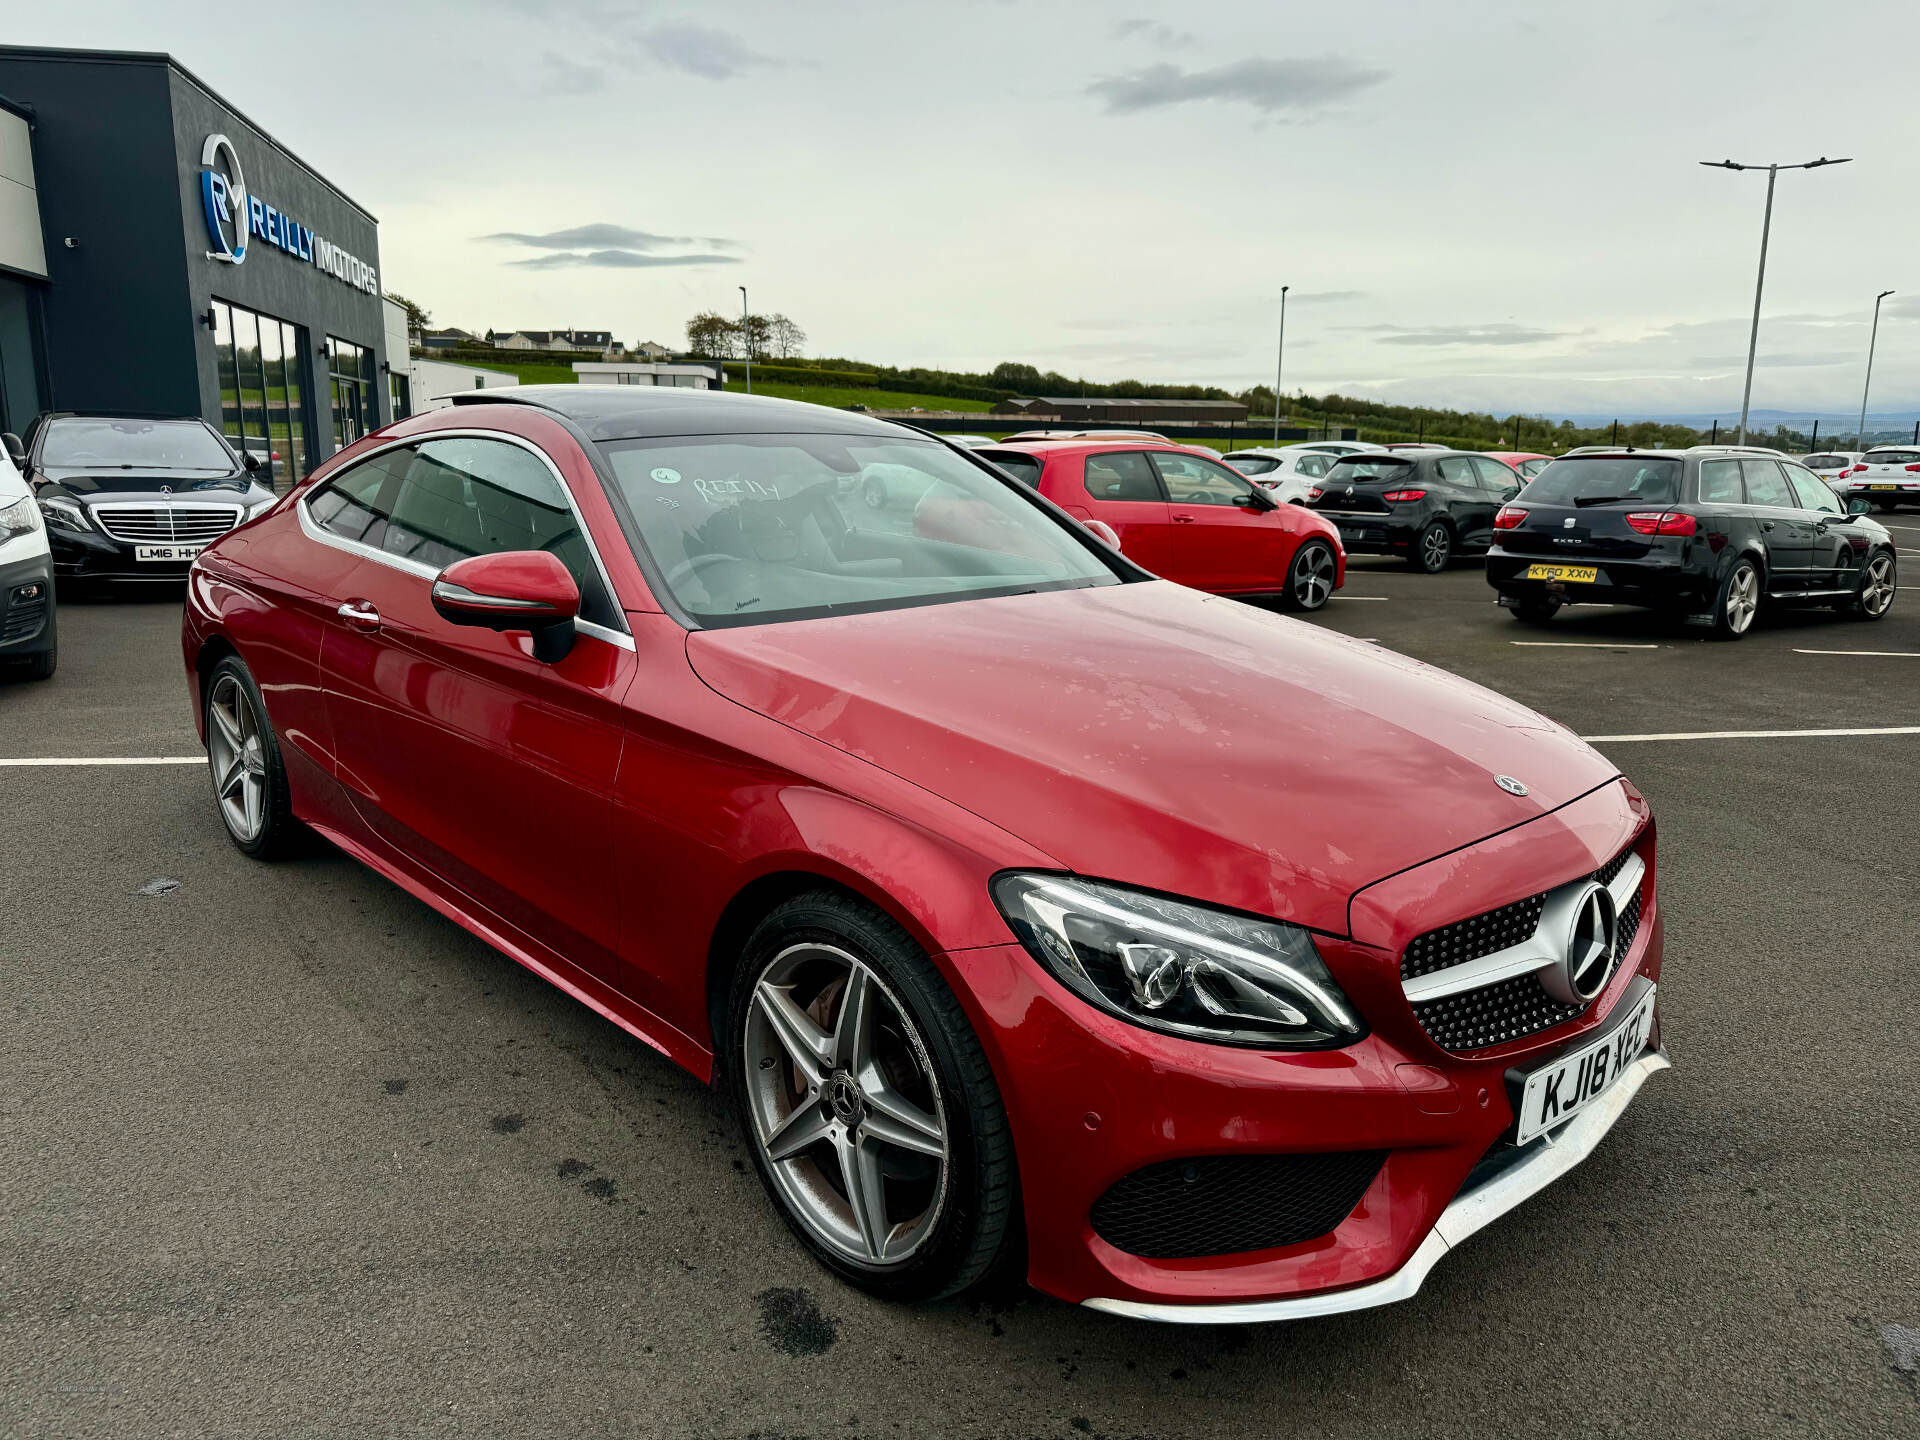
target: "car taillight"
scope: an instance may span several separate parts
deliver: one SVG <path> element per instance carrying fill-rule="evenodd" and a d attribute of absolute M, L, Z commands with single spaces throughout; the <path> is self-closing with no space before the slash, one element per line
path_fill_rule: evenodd
<path fill-rule="evenodd" d="M 1920 472 L 1920 463 L 1909 464 L 1904 467 L 1907 472 Z"/>
<path fill-rule="evenodd" d="M 1494 527 L 1501 530 L 1516 528 L 1522 523 L 1528 512 L 1524 507 L 1514 506 L 1504 506 L 1495 516 Z"/>
<path fill-rule="evenodd" d="M 1626 521 L 1633 530 L 1643 535 L 1666 535 L 1691 536 L 1697 534 L 1697 521 L 1692 515 L 1678 512 L 1634 512 L 1626 515 Z"/>
<path fill-rule="evenodd" d="M 1420 489 L 1398 490 L 1385 492 L 1382 498 L 1389 502 L 1406 502 L 1417 501 L 1425 498 L 1427 492 Z"/>
<path fill-rule="evenodd" d="M 1322 497 L 1325 492 L 1322 487 L 1315 486 L 1309 488 L 1307 494 L 1309 500 L 1316 500 Z"/>

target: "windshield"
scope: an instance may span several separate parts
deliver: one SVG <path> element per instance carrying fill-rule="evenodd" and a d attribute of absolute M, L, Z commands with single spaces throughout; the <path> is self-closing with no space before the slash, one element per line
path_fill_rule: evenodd
<path fill-rule="evenodd" d="M 190 420 L 147 420 L 69 417 L 50 420 L 40 460 L 46 466 L 80 468 L 93 466 L 226 472 L 236 468 L 232 455 L 204 424 Z"/>
<path fill-rule="evenodd" d="M 1397 480 L 1406 478 L 1415 463 L 1413 460 L 1387 455 L 1342 456 L 1326 473 L 1325 480 L 1328 488 L 1338 484 L 1387 479 Z"/>
<path fill-rule="evenodd" d="M 1837 454 L 1809 455 L 1802 463 L 1809 469 L 1824 472 L 1849 468 L 1852 462 L 1848 456 Z"/>
<path fill-rule="evenodd" d="M 616 480 L 661 580 L 680 606 L 707 625 L 759 623 L 976 596 L 1121 583 L 1096 542 L 1082 538 L 1000 479 L 938 443 L 878 437 L 748 435 L 605 442 Z"/>
<path fill-rule="evenodd" d="M 1619 457 L 1578 457 L 1555 460 L 1530 482 L 1520 498 L 1528 502 L 1565 505 L 1595 504 L 1623 501 L 1638 503 L 1673 503 L 1678 500 L 1681 462 L 1673 458 Z"/>

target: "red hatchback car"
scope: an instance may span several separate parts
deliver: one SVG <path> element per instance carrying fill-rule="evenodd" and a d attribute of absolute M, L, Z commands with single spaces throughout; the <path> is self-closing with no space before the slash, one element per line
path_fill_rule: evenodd
<path fill-rule="evenodd" d="M 1644 800 L 1607 760 L 1560 726 L 1487 691 L 1375 647 L 1156 579 L 1005 473 L 925 436 L 842 411 L 722 394 L 559 385 L 492 392 L 364 437 L 193 563 L 183 626 L 186 673 L 221 819 L 241 851 L 267 859 L 316 832 L 681 1065 L 728 1089 L 764 1186 L 801 1242 L 847 1281 L 903 1299 L 955 1292 L 1013 1261 L 1045 1292 L 1119 1313 L 1181 1321 L 1247 1321 L 1329 1313 L 1405 1298 L 1454 1245 L 1584 1159 L 1665 1059 L 1655 1002 L 1662 952 L 1654 824 Z M 925 476 L 913 511 L 871 510 L 859 478 Z M 1281 723 L 1288 745 L 1247 744 Z"/>
<path fill-rule="evenodd" d="M 1091 439 L 1005 443 L 976 450 L 1081 520 L 1099 521 L 1115 531 L 1128 558 L 1157 575 L 1217 595 L 1276 595 L 1287 609 L 1317 611 L 1344 582 L 1346 555 L 1335 524 L 1300 506 L 1281 504 L 1207 452 L 1167 442 L 1107 437 Z"/>

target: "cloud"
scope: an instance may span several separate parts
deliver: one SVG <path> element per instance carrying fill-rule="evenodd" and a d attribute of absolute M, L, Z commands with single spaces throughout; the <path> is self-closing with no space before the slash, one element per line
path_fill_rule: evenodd
<path fill-rule="evenodd" d="M 1379 334 L 1381 343 L 1408 346 L 1479 345 L 1509 346 L 1537 344 L 1566 337 L 1570 332 L 1557 332 L 1504 323 L 1481 325 L 1453 325 L 1410 328 L 1388 325 L 1351 326 L 1342 328 L 1353 331 Z"/>
<path fill-rule="evenodd" d="M 582 247 L 612 247 L 645 251 L 671 245 L 707 245 L 730 249 L 734 242 L 714 237 L 658 235 L 611 223 L 589 223 L 543 234 L 516 232 L 497 232 L 478 237 L 487 240 L 504 241 L 541 249 L 572 249 Z"/>
<path fill-rule="evenodd" d="M 604 70 L 597 66 L 582 64 L 549 50 L 541 58 L 541 78 L 539 87 L 544 93 L 577 94 L 597 93 L 605 89 L 606 77 Z"/>
<path fill-rule="evenodd" d="M 1114 39 L 1125 40 L 1137 37 L 1161 48 L 1186 48 L 1196 43 L 1196 37 L 1190 32 L 1176 29 L 1163 23 L 1142 18 L 1117 21 L 1110 29 Z"/>
<path fill-rule="evenodd" d="M 696 23 L 683 21 L 666 23 L 642 32 L 641 41 L 656 60 L 667 67 L 710 80 L 728 79 L 748 69 L 781 65 L 777 58 L 757 52 L 729 33 Z"/>
<path fill-rule="evenodd" d="M 1267 115 L 1307 115 L 1385 81 L 1388 72 L 1363 67 L 1341 57 L 1329 56 L 1316 59 L 1249 59 L 1209 69 L 1191 70 L 1165 63 L 1094 81 L 1086 87 L 1087 93 L 1104 102 L 1107 113 L 1128 114 L 1196 101 L 1228 101 L 1245 103 Z"/>
<path fill-rule="evenodd" d="M 652 255 L 625 249 L 603 249 L 585 252 L 563 251 L 507 262 L 515 267 L 542 270 L 585 267 L 596 268 L 642 268 L 734 264 L 741 263 L 740 257 L 716 253 Z"/>
<path fill-rule="evenodd" d="M 1889 297 L 1882 311 L 1883 317 L 1912 318 L 1920 318 L 1920 295 Z"/>
<path fill-rule="evenodd" d="M 1356 290 L 1334 290 L 1315 292 L 1290 292 L 1289 299 L 1292 304 L 1326 304 L 1351 302 L 1366 298 L 1367 292 Z"/>
<path fill-rule="evenodd" d="M 1852 354 L 1833 354 L 1797 353 L 1769 354 L 1763 350 L 1755 357 L 1756 368 L 1798 368 L 1832 366 L 1859 362 L 1860 356 Z M 1747 357 L 1743 352 L 1733 355 L 1695 357 L 1686 362 L 1693 369 L 1744 370 Z"/>

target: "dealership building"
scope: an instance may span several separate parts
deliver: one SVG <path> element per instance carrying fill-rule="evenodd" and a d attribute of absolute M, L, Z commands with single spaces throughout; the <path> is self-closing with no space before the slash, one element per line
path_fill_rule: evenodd
<path fill-rule="evenodd" d="M 168 55 L 0 46 L 0 429 L 17 432 L 45 409 L 112 410 L 202 415 L 238 445 L 275 458 L 274 477 L 283 486 L 362 434 L 409 410 L 404 325 L 396 348 L 380 291 L 377 223 L 374 217 Z"/>

